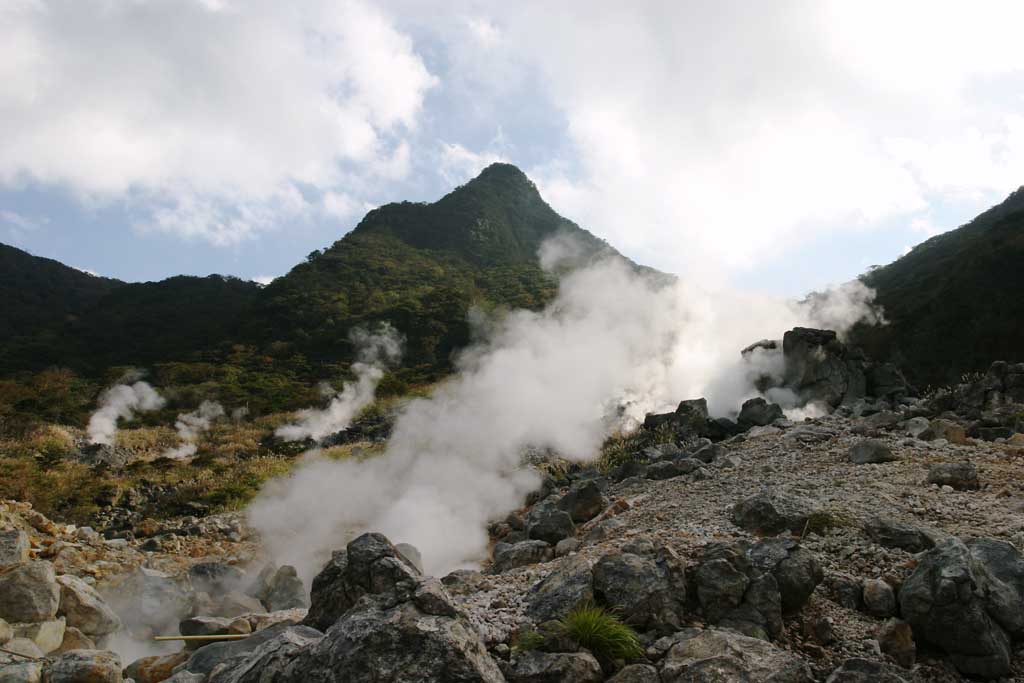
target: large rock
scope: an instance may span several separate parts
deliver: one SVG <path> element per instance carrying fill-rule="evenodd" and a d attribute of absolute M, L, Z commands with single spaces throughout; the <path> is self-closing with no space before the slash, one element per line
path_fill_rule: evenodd
<path fill-rule="evenodd" d="M 552 500 L 545 500 L 536 504 L 530 512 L 526 520 L 526 530 L 528 539 L 541 540 L 553 545 L 565 538 L 574 535 L 575 527 L 570 514 L 558 508 Z"/>
<path fill-rule="evenodd" d="M 753 496 L 735 504 L 732 511 L 732 520 L 738 527 L 753 533 L 773 535 L 788 531 L 798 534 L 809 532 L 819 532 L 826 520 L 813 501 L 800 496 L 772 489 L 766 489 Z"/>
<path fill-rule="evenodd" d="M 41 652 L 48 654 L 60 648 L 65 635 L 66 625 L 64 618 L 59 618 L 45 621 L 13 625 L 14 634 L 16 638 L 23 638 L 34 642 Z"/>
<path fill-rule="evenodd" d="M 783 352 L 785 364 L 785 386 L 795 391 L 804 403 L 819 402 L 835 407 L 844 402 L 849 403 L 866 395 L 867 384 L 863 361 L 855 357 L 838 338 L 834 331 L 798 327 L 786 332 L 783 339 Z"/>
<path fill-rule="evenodd" d="M 978 490 L 980 486 L 977 469 L 973 463 L 967 462 L 959 462 L 955 463 L 946 463 L 934 464 L 929 467 L 927 479 L 928 483 L 940 486 L 946 485 L 959 490 Z"/>
<path fill-rule="evenodd" d="M 4 663 L 0 662 L 0 683 L 41 683 L 43 674 L 43 663 L 39 661 L 27 661 L 19 659 L 10 663 Z"/>
<path fill-rule="evenodd" d="M 574 482 L 567 493 L 559 500 L 557 507 L 561 510 L 568 513 L 575 524 L 583 523 L 592 519 L 605 509 L 607 502 L 596 482 L 591 479 Z"/>
<path fill-rule="evenodd" d="M 554 550 L 548 543 L 538 540 L 527 540 L 512 544 L 500 542 L 495 545 L 493 552 L 493 568 L 495 572 L 503 572 L 515 568 L 548 561 L 554 557 Z"/>
<path fill-rule="evenodd" d="M 871 579 L 864 582 L 862 593 L 863 604 L 866 612 L 877 617 L 889 617 L 895 615 L 897 606 L 896 596 L 892 587 L 882 579 Z"/>
<path fill-rule="evenodd" d="M 526 598 L 527 603 L 526 616 L 536 623 L 560 618 L 576 607 L 594 600 L 592 571 L 587 559 L 576 555 L 565 559 L 551 572 L 531 588 Z"/>
<path fill-rule="evenodd" d="M 948 653 L 953 664 L 963 673 L 991 678 L 1005 675 L 1010 671 L 1011 635 L 1018 638 L 1024 636 L 1024 560 L 1014 546 L 989 539 L 978 539 L 966 545 L 958 539 L 951 537 L 925 554 L 913 572 L 902 584 L 899 594 L 901 616 L 911 625 L 916 642 L 940 649 Z"/>
<path fill-rule="evenodd" d="M 688 629 L 681 639 L 670 648 L 662 663 L 661 683 L 723 683 L 727 682 L 762 683 L 810 683 L 813 679 L 809 669 L 799 656 L 760 640 L 729 631 L 716 629 Z"/>
<path fill-rule="evenodd" d="M 29 543 L 27 534 L 23 531 L 16 529 L 8 529 L 4 530 L 0 530 L 0 570 L 7 567 L 28 562 L 29 558 Z"/>
<path fill-rule="evenodd" d="M 848 456 L 851 463 L 856 464 L 879 464 L 899 460 L 885 444 L 880 441 L 873 439 L 862 439 L 853 445 L 850 450 Z"/>
<path fill-rule="evenodd" d="M 60 588 L 60 602 L 59 611 L 67 620 L 68 625 L 76 628 L 90 636 L 103 636 L 115 632 L 121 628 L 121 621 L 117 614 L 107 605 L 96 591 L 82 580 L 72 575 L 63 575 L 56 578 Z"/>
<path fill-rule="evenodd" d="M 814 553 L 789 539 L 770 539 L 757 543 L 749 548 L 747 555 L 756 569 L 773 575 L 777 583 L 781 599 L 781 606 L 784 614 L 795 614 L 809 601 L 811 595 L 824 578 L 824 573 Z"/>
<path fill-rule="evenodd" d="M 0 645 L 2 645 L 10 640 L 14 637 L 14 633 L 12 627 L 4 620 L 0 618 Z"/>
<path fill-rule="evenodd" d="M 598 683 L 604 679 L 600 665 L 593 655 L 586 652 L 564 653 L 566 652 L 550 653 L 535 651 L 523 652 L 516 657 L 514 662 L 508 669 L 507 680 L 511 683 Z"/>
<path fill-rule="evenodd" d="M 97 649 L 95 641 L 75 627 L 68 626 L 65 629 L 62 641 L 56 652 L 61 653 L 73 650 L 79 650 L 83 649 L 90 650 Z M 136 683 L 143 683 L 138 681 Z"/>
<path fill-rule="evenodd" d="M 763 398 L 757 397 L 745 401 L 738 416 L 737 421 L 741 427 L 747 428 L 755 426 L 764 426 L 769 425 L 776 420 L 784 417 L 782 409 L 778 404 L 773 403 L 769 403 Z"/>
<path fill-rule="evenodd" d="M 304 624 L 322 631 L 327 630 L 365 595 L 391 593 L 396 603 L 411 598 L 419 586 L 421 577 L 419 571 L 401 555 L 385 536 L 377 533 L 366 533 L 351 541 L 344 551 L 336 551 L 327 565 L 313 581 L 310 600 L 311 605 Z"/>
<path fill-rule="evenodd" d="M 10 622 L 35 622 L 51 620 L 55 617 L 60 603 L 60 591 L 52 564 L 45 561 L 37 561 L 18 565 L 0 576 L 0 618 Z"/>
<path fill-rule="evenodd" d="M 767 640 L 780 634 L 782 626 L 781 596 L 774 575 L 757 571 L 747 557 L 745 544 L 714 544 L 707 547 L 694 573 L 694 578 L 697 600 L 708 622 L 735 630 L 746 635 Z"/>
<path fill-rule="evenodd" d="M 225 662 L 232 661 L 247 660 L 253 657 L 253 653 L 268 643 L 279 641 L 299 642 L 305 644 L 319 641 L 323 634 L 314 629 L 300 625 L 280 624 L 255 633 L 244 639 L 214 642 L 196 650 L 180 669 L 196 674 L 208 675 Z"/>
<path fill-rule="evenodd" d="M 663 548 L 656 558 L 627 553 L 612 553 L 601 558 L 593 567 L 593 591 L 598 602 L 609 607 L 627 623 L 643 631 L 653 630 L 667 632 L 678 630 L 684 622 L 686 591 L 684 568 L 679 558 L 668 548 Z"/>
<path fill-rule="evenodd" d="M 271 582 L 269 591 L 263 601 L 266 608 L 271 612 L 308 607 L 309 603 L 305 588 L 301 580 L 298 576 L 296 568 L 290 565 L 284 565 L 278 569 Z"/>
<path fill-rule="evenodd" d="M 289 678 L 289 666 L 298 666 L 301 662 L 300 658 L 322 639 L 322 634 L 310 628 L 299 626 L 283 626 L 272 632 L 272 637 L 265 637 L 241 650 L 237 650 L 214 666 L 206 683 L 262 683 L 274 676 L 274 680 L 299 680 Z"/>
<path fill-rule="evenodd" d="M 188 660 L 189 654 L 186 650 L 166 655 L 155 655 L 141 658 L 128 665 L 124 671 L 124 676 L 138 683 L 159 683 L 169 678 L 176 667 Z"/>
<path fill-rule="evenodd" d="M 119 657 L 113 652 L 102 650 L 73 650 L 62 654 L 48 662 L 45 675 L 47 683 L 122 683 L 122 666 Z"/>
<path fill-rule="evenodd" d="M 921 552 L 935 546 L 935 540 L 932 533 L 928 533 L 917 527 L 891 519 L 877 516 L 866 521 L 864 528 L 869 537 L 881 546 L 889 548 L 898 548 L 913 553 Z"/>

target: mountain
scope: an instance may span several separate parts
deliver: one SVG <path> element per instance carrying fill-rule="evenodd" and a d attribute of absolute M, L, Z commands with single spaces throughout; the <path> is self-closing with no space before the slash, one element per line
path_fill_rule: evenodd
<path fill-rule="evenodd" d="M 428 371 L 447 370 L 452 351 L 469 342 L 468 310 L 470 306 L 539 309 L 552 298 L 557 283 L 540 268 L 537 252 L 544 239 L 557 233 L 573 236 L 591 253 L 615 252 L 607 244 L 555 212 L 541 197 L 534 184 L 515 166 L 494 163 L 473 180 L 430 205 L 406 202 L 385 205 L 370 212 L 351 233 L 268 286 L 246 333 L 263 343 L 288 343 L 318 362 L 329 362 L 348 346 L 347 335 L 351 327 L 387 320 L 407 336 L 406 365 Z"/>
<path fill-rule="evenodd" d="M 984 371 L 993 360 L 1018 360 L 1024 357 L 1024 187 L 1011 194 L 1004 202 L 988 210 L 958 229 L 930 238 L 893 263 L 870 271 L 861 280 L 877 291 L 877 300 L 884 308 L 889 324 L 881 327 L 862 327 L 855 330 L 852 338 L 872 357 L 897 361 L 912 380 L 924 387 L 956 383 L 963 373 Z"/>
<path fill-rule="evenodd" d="M 158 282 L 130 283 L 94 277 L 48 259 L 39 258 L 10 247 L 3 247 L 0 292 L 6 303 L 0 337 L 0 378 L 60 365 L 101 384 L 126 365 L 149 368 L 161 386 L 203 383 L 204 392 L 264 410 L 291 408 L 310 400 L 307 388 L 318 380 L 344 378 L 354 353 L 348 338 L 351 328 L 387 321 L 407 337 L 405 358 L 393 378 L 402 384 L 432 381 L 451 370 L 452 354 L 470 341 L 468 309 L 541 308 L 554 296 L 557 282 L 540 268 L 537 252 L 545 238 L 559 233 L 575 237 L 588 255 L 617 254 L 608 244 L 554 212 L 522 170 L 507 164 L 493 164 L 474 179 L 433 203 L 392 203 L 373 210 L 351 231 L 324 251 L 318 251 L 266 287 L 227 276 L 175 277 Z"/>

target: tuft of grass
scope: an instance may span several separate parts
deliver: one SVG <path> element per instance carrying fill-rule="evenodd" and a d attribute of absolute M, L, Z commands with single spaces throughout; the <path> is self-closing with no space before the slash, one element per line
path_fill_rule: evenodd
<path fill-rule="evenodd" d="M 637 633 L 606 609 L 591 605 L 583 605 L 571 611 L 559 622 L 559 626 L 564 634 L 580 646 L 588 649 L 597 656 L 615 660 L 632 660 L 643 656 L 644 650 Z"/>
<path fill-rule="evenodd" d="M 534 630 L 528 630 L 520 635 L 513 648 L 519 652 L 524 652 L 536 650 L 543 646 L 546 640 L 545 636 L 538 631 Z"/>

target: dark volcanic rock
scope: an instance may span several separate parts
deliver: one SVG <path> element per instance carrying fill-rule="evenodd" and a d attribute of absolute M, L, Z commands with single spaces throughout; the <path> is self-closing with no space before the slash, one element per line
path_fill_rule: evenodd
<path fill-rule="evenodd" d="M 935 541 L 931 535 L 912 525 L 903 523 L 890 519 L 876 516 L 866 522 L 864 528 L 869 537 L 883 547 L 902 549 L 912 553 L 917 553 L 935 546 Z"/>
<path fill-rule="evenodd" d="M 553 558 L 554 554 L 553 548 L 546 542 L 538 540 L 528 540 L 512 544 L 500 542 L 495 545 L 493 552 L 493 567 L 495 572 L 503 572 L 514 568 L 547 561 Z"/>
<path fill-rule="evenodd" d="M 575 528 L 570 514 L 558 508 L 555 503 L 549 499 L 537 503 L 530 512 L 526 520 L 526 531 L 529 539 L 541 540 L 553 545 L 564 538 L 574 535 Z"/>
<path fill-rule="evenodd" d="M 799 656 L 764 641 L 724 630 L 714 629 L 687 629 L 664 657 L 661 673 L 661 683 L 716 683 L 735 682 L 810 683 L 813 679 L 809 669 Z"/>
<path fill-rule="evenodd" d="M 527 598 L 526 616 L 536 623 L 560 618 L 577 606 L 594 601 L 592 570 L 586 559 L 577 555 L 564 559 L 559 566 L 531 588 Z"/>
<path fill-rule="evenodd" d="M 604 679 L 600 664 L 589 652 L 565 652 L 553 653 L 530 651 L 517 655 L 513 664 L 507 670 L 507 680 L 511 683 L 598 683 Z"/>
<path fill-rule="evenodd" d="M 895 668 L 882 662 L 858 658 L 847 660 L 828 677 L 825 683 L 908 683 L 908 680 L 902 677 Z"/>
<path fill-rule="evenodd" d="M 607 502 L 596 482 L 591 479 L 574 482 L 567 493 L 559 500 L 558 505 L 559 509 L 568 513 L 574 523 L 584 523 L 596 516 L 607 506 Z"/>
<path fill-rule="evenodd" d="M 682 564 L 672 551 L 665 547 L 656 558 L 627 553 L 612 553 L 601 558 L 593 567 L 593 588 L 595 597 L 600 604 L 607 605 L 627 623 L 644 631 L 651 630 L 670 632 L 681 628 L 685 612 L 686 594 L 685 576 Z"/>
<path fill-rule="evenodd" d="M 877 464 L 895 461 L 898 459 L 885 444 L 880 441 L 873 439 L 863 439 L 854 444 L 849 451 L 849 459 L 852 464 Z"/>
<path fill-rule="evenodd" d="M 980 488 L 977 469 L 973 463 L 967 462 L 959 462 L 957 463 L 943 463 L 930 466 L 927 479 L 928 483 L 941 486 L 946 485 L 959 490 L 976 490 Z"/>
<path fill-rule="evenodd" d="M 737 419 L 738 424 L 743 427 L 748 428 L 752 426 L 764 426 L 769 425 L 776 420 L 784 417 L 782 409 L 778 404 L 773 403 L 769 403 L 763 398 L 758 397 L 750 399 L 743 403 L 741 410 Z"/>
<path fill-rule="evenodd" d="M 1020 638 L 1024 633 L 1024 580 L 1024 560 L 1014 546 L 989 539 L 978 539 L 967 545 L 952 537 L 926 553 L 911 575 L 903 582 L 899 595 L 901 615 L 912 627 L 916 641 L 946 651 L 955 666 L 963 673 L 991 678 L 1005 675 L 1010 671 L 1011 635 Z"/>
<path fill-rule="evenodd" d="M 798 327 L 786 332 L 783 339 L 783 351 L 785 362 L 785 386 L 793 390 L 806 402 L 822 402 L 834 407 L 843 402 L 851 402 L 864 396 L 866 392 L 867 381 L 864 372 L 864 362 L 855 357 L 838 338 L 834 331 Z"/>
<path fill-rule="evenodd" d="M 302 623 L 322 631 L 327 630 L 364 595 L 371 594 L 392 593 L 394 602 L 410 599 L 420 583 L 419 571 L 406 561 L 383 534 L 368 533 L 360 536 L 348 544 L 345 551 L 336 551 L 327 565 L 312 582 L 309 613 Z"/>
<path fill-rule="evenodd" d="M 814 502 L 799 496 L 772 489 L 765 489 L 759 493 L 735 504 L 732 511 L 732 521 L 739 527 L 752 533 L 769 534 L 773 535 L 789 531 L 800 534 L 806 531 L 819 531 L 819 525 L 825 521 Z"/>

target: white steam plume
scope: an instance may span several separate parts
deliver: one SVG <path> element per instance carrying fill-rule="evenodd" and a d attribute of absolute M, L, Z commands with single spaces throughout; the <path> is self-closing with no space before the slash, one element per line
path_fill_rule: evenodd
<path fill-rule="evenodd" d="M 331 434 L 348 427 L 358 412 L 373 402 L 377 386 L 384 374 L 385 367 L 400 361 L 403 340 L 390 324 L 385 322 L 380 324 L 377 330 L 372 332 L 362 328 L 356 328 L 349 334 L 350 340 L 357 350 L 357 360 L 350 368 L 356 376 L 355 382 L 345 382 L 341 392 L 336 392 L 328 385 L 323 385 L 320 390 L 327 395 L 335 394 L 327 407 L 321 410 L 307 409 L 298 412 L 298 422 L 277 428 L 275 435 L 287 441 L 295 441 L 308 438 L 318 441 Z"/>
<path fill-rule="evenodd" d="M 109 388 L 101 394 L 98 409 L 91 415 L 87 428 L 87 432 L 91 443 L 109 445 L 113 444 L 117 428 L 117 424 L 119 419 L 130 420 L 136 413 L 157 410 L 165 404 L 165 400 L 145 381 L 137 381 L 131 384 L 123 383 Z"/>
<path fill-rule="evenodd" d="M 219 402 L 204 400 L 195 411 L 179 414 L 175 426 L 182 443 L 176 447 L 168 449 L 162 453 L 162 457 L 173 459 L 182 459 L 193 456 L 197 450 L 196 441 L 199 435 L 208 429 L 214 420 L 225 415 L 225 411 Z"/>
<path fill-rule="evenodd" d="M 385 454 L 367 461 L 331 461 L 313 454 L 290 476 L 270 483 L 252 505 L 249 516 L 275 558 L 296 564 L 307 579 L 319 569 L 329 552 L 357 533 L 372 529 L 420 548 L 428 572 L 440 573 L 484 559 L 487 547 L 486 524 L 520 505 L 526 493 L 538 483 L 537 475 L 520 465 L 525 446 L 547 447 L 575 460 L 593 458 L 609 431 L 652 410 L 673 407 L 681 399 L 705 396 L 716 415 L 735 411 L 742 399 L 754 395 L 748 363 L 738 353 L 753 340 L 775 337 L 790 327 L 820 325 L 811 306 L 731 291 L 708 292 L 682 279 L 673 283 L 640 275 L 619 259 L 605 259 L 564 276 L 555 301 L 542 312 L 515 311 L 491 327 L 491 337 L 460 356 L 458 374 L 427 398 L 411 401 L 398 418 Z M 870 296 L 859 283 L 824 294 L 832 320 L 871 317 Z"/>

